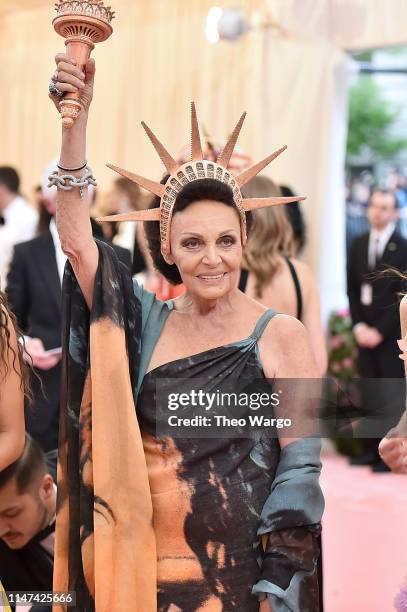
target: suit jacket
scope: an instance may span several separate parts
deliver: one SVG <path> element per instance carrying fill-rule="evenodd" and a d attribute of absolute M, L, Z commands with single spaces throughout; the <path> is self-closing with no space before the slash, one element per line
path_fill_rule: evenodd
<path fill-rule="evenodd" d="M 25 591 L 29 592 L 35 590 L 52 591 L 53 567 L 53 555 L 50 555 L 38 542 L 32 541 L 27 544 L 23 549 L 17 550 L 13 550 L 8 548 L 4 541 L 0 539 L 0 579 L 6 591 Z M 46 461 L 48 470 L 56 483 L 57 451 L 52 451 L 46 454 Z M 51 606 L 33 607 L 34 612 L 51 611 Z"/>
<path fill-rule="evenodd" d="M 349 303 L 353 325 L 363 322 L 376 328 L 383 335 L 385 340 L 400 338 L 399 307 L 400 298 L 399 293 L 405 291 L 405 281 L 389 270 L 395 269 L 403 273 L 407 268 L 407 241 L 395 231 L 390 238 L 385 248 L 381 259 L 377 264 L 375 270 L 370 270 L 368 266 L 368 255 L 369 233 L 356 237 L 351 246 L 347 264 L 347 279 Z M 361 288 L 364 283 L 372 284 L 372 302 L 369 306 L 361 303 Z M 380 275 L 384 270 L 388 270 L 386 274 Z"/>
<path fill-rule="evenodd" d="M 41 339 L 46 350 L 61 346 L 61 299 L 62 295 L 61 284 L 58 272 L 53 239 L 49 230 L 32 240 L 16 245 L 7 280 L 7 295 L 11 309 L 17 317 L 18 325 L 24 334 Z M 36 370 L 42 381 L 46 398 L 41 391 L 41 386 L 37 378 L 31 377 L 35 401 L 32 408 L 26 408 L 26 429 L 40 444 L 45 452 L 57 447 L 58 439 L 59 407 L 61 366 L 59 362 L 53 369 L 46 371 Z M 117 254 L 119 259 L 131 269 L 131 256 L 129 250 L 111 244 Z"/>

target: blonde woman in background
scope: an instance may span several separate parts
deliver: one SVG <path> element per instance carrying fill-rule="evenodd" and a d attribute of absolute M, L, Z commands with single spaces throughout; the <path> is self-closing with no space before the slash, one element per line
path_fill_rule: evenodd
<path fill-rule="evenodd" d="M 255 211 L 253 215 L 254 221 L 249 240 L 244 251 L 242 275 L 239 286 L 246 294 L 270 308 L 282 313 L 294 316 L 300 320 L 308 330 L 317 366 L 321 376 L 325 373 L 327 366 L 327 356 L 325 340 L 320 314 L 320 302 L 318 290 L 309 266 L 298 260 L 292 258 L 295 248 L 293 232 L 284 207 L 276 206 Z M 252 198 L 264 197 L 268 194 L 281 197 L 281 189 L 265 176 L 257 176 L 243 190 L 244 196 Z"/>

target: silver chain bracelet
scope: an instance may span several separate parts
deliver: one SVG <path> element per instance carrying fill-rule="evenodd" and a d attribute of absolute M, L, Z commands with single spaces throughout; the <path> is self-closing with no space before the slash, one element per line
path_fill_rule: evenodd
<path fill-rule="evenodd" d="M 80 191 L 80 197 L 83 198 L 83 189 L 90 185 L 97 186 L 97 183 L 91 168 L 87 165 L 86 171 L 83 177 L 78 178 L 70 174 L 65 174 L 59 175 L 57 170 L 53 171 L 48 178 L 49 181 L 48 188 L 55 186 L 59 189 L 66 191 L 70 190 L 77 187 Z"/>

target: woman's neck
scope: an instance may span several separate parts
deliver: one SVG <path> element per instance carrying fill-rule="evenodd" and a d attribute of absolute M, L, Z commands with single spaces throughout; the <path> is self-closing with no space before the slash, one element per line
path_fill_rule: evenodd
<path fill-rule="evenodd" d="M 187 292 L 175 300 L 174 301 L 174 309 L 179 312 L 191 315 L 204 316 L 225 316 L 231 312 L 236 310 L 239 306 L 242 296 L 241 292 L 236 289 L 219 298 L 213 299 L 206 299 L 196 295 Z"/>

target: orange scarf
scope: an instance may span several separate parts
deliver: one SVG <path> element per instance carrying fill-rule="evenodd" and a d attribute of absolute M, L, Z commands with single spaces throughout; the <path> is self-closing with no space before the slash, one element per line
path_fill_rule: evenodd
<path fill-rule="evenodd" d="M 130 278 L 105 244 L 98 243 L 100 258 L 96 277 L 92 311 L 90 315 L 69 263 L 66 269 L 64 281 L 64 349 L 58 475 L 58 494 L 53 591 L 76 591 L 76 607 L 54 605 L 53 611 L 66 610 L 108 612 L 131 609 L 137 612 L 154 612 L 156 608 L 156 552 L 150 489 L 142 442 L 135 410 L 135 391 L 140 357 L 141 307 L 134 295 Z"/>

